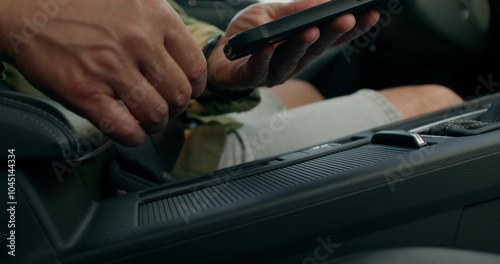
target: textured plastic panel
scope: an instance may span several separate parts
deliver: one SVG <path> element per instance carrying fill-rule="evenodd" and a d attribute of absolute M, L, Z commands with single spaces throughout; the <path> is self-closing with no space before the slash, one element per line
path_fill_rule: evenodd
<path fill-rule="evenodd" d="M 378 145 L 367 145 L 361 147 L 308 160 L 295 164 L 224 183 L 161 199 L 139 205 L 139 226 L 146 226 L 179 218 L 190 214 L 194 214 L 211 209 L 268 194 L 294 186 L 372 164 L 410 152 L 412 149 Z"/>

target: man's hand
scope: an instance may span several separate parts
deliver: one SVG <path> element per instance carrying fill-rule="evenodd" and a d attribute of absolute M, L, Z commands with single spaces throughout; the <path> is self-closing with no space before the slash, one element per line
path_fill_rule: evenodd
<path fill-rule="evenodd" d="M 144 138 L 146 133 L 154 133 L 159 131 L 167 124 L 169 116 L 176 116 L 183 112 L 191 99 L 197 97 L 203 92 L 206 82 L 206 62 L 194 39 L 172 7 L 163 0 L 130 0 L 126 1 L 114 0 L 47 0 L 43 1 L 21 0 L 1 0 L 2 7 L 0 18 L 0 54 L 1 58 L 15 65 L 35 86 L 89 120 L 112 138 L 125 145 L 133 146 L 139 144 Z"/>
<path fill-rule="evenodd" d="M 238 33 L 310 7 L 326 2 L 326 0 L 302 0 L 286 4 L 255 4 L 241 11 L 232 21 L 229 25 L 225 35 L 218 43 L 208 60 L 208 74 L 209 81 L 222 87 L 234 89 L 242 89 L 260 86 L 275 86 L 291 78 L 330 47 L 350 42 L 359 36 L 361 32 L 365 32 L 375 25 L 379 18 L 378 12 L 372 11 L 360 16 L 357 21 L 353 15 L 347 14 L 337 18 L 319 27 L 312 27 L 294 35 L 287 41 L 278 45 L 269 45 L 255 52 L 251 56 L 234 61 L 227 60 L 223 53 L 223 47 L 228 38 Z"/>

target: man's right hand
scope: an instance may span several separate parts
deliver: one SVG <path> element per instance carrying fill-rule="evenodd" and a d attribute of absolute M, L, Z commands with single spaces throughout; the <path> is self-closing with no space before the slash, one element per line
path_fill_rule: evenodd
<path fill-rule="evenodd" d="M 11 63 L 22 72 L 33 85 L 79 114 L 85 117 L 113 139 L 127 146 L 138 145 L 144 138 L 146 133 L 154 133 L 159 131 L 167 124 L 169 116 L 177 116 L 185 110 L 190 100 L 198 96 L 203 92 L 206 82 L 206 62 L 194 39 L 172 7 L 163 0 L 130 0 L 126 1 L 114 0 L 43 0 L 39 1 L 25 0 L 0 0 L 1 5 L 0 16 L 0 58 Z"/>

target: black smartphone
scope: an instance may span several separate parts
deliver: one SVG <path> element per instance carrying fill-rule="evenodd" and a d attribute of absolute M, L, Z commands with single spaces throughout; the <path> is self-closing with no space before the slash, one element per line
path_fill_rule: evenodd
<path fill-rule="evenodd" d="M 325 3 L 309 8 L 262 25 L 242 32 L 235 35 L 230 38 L 224 48 L 224 52 L 227 58 L 231 60 L 235 60 L 250 54 L 254 51 L 268 44 L 274 44 L 285 40 L 296 32 L 332 19 L 347 13 L 351 13 L 355 14 L 364 11 L 374 9 L 378 9 L 384 5 L 388 0 L 332 0 Z"/>

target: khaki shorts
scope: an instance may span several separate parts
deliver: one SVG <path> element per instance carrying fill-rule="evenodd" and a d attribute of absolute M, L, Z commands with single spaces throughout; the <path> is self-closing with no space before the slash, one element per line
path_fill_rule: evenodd
<path fill-rule="evenodd" d="M 387 99 L 376 91 L 364 89 L 350 95 L 331 99 L 287 111 L 276 97 L 265 89 L 261 89 L 261 103 L 255 108 L 248 112 L 237 114 L 230 114 L 230 116 L 244 124 L 241 128 L 229 133 L 219 164 L 219 168 L 224 168 L 250 161 L 326 143 L 359 132 L 401 120 L 401 115 Z"/>

